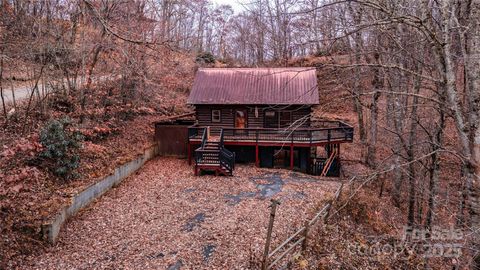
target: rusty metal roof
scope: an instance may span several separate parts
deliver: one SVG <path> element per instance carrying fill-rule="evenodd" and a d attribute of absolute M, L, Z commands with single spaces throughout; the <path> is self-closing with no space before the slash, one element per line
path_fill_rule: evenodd
<path fill-rule="evenodd" d="M 306 104 L 311 105 L 320 103 L 319 102 L 316 72 L 314 68 L 204 68 L 197 71 L 192 89 L 187 104 L 293 104 Z"/>

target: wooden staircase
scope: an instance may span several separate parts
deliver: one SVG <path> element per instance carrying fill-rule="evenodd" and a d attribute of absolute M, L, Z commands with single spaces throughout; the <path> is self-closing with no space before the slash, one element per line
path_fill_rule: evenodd
<path fill-rule="evenodd" d="M 316 148 L 311 148 L 310 157 L 312 161 L 310 168 L 310 173 L 314 175 L 325 176 L 338 176 L 339 172 L 339 145 L 334 144 L 326 146 L 327 153 L 327 157 L 317 157 L 316 152 Z"/>
<path fill-rule="evenodd" d="M 321 172 L 320 176 L 326 176 L 332 165 L 334 160 L 337 158 L 338 154 L 338 148 L 336 147 L 332 147 L 332 149 L 331 153 L 329 157 L 326 161 L 323 168 L 322 173 Z"/>
<path fill-rule="evenodd" d="M 200 147 L 195 150 L 195 175 L 199 175 L 201 171 L 213 171 L 217 177 L 219 175 L 229 176 L 233 175 L 234 166 L 235 162 L 235 154 L 230 151 L 224 147 L 223 140 L 223 129 L 221 132 L 220 137 L 212 137 L 207 139 L 207 129 L 205 129 L 202 138 L 202 142 Z"/>

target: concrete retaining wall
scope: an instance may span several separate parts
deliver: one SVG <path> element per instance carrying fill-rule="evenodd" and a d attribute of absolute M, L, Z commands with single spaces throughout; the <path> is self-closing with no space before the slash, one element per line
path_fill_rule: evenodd
<path fill-rule="evenodd" d="M 157 155 L 157 145 L 154 145 L 149 148 L 145 149 L 144 154 L 133 160 L 115 169 L 114 173 L 102 179 L 98 179 L 95 184 L 93 184 L 78 194 L 73 197 L 71 203 L 60 210 L 53 219 L 42 225 L 42 230 L 43 238 L 49 242 L 54 243 L 59 235 L 62 226 L 65 221 L 76 214 L 77 212 L 97 198 L 101 196 L 107 191 L 118 184 L 134 172 L 143 166 L 143 164 Z"/>

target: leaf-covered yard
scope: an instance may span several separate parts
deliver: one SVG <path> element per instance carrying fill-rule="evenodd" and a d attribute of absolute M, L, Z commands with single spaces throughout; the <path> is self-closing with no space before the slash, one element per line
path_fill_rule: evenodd
<path fill-rule="evenodd" d="M 258 263 L 264 243 L 269 213 L 270 198 L 281 200 L 274 226 L 273 246 L 275 246 L 302 224 L 304 220 L 328 199 L 339 185 L 339 181 L 328 181 L 285 170 L 258 169 L 250 165 L 237 166 L 234 177 L 193 176 L 193 171 L 184 160 L 172 158 L 157 158 L 149 162 L 134 175 L 125 180 L 119 187 L 113 189 L 66 224 L 57 243 L 43 251 L 27 257 L 16 266 L 23 269 L 196 269 L 243 269 L 252 267 L 251 263 Z"/>

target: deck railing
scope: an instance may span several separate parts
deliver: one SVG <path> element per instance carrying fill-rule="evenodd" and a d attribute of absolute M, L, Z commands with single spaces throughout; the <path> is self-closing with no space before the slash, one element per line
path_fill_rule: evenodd
<path fill-rule="evenodd" d="M 353 140 L 353 128 L 342 127 L 340 128 L 321 128 L 317 129 L 313 128 L 307 129 L 286 130 L 280 129 L 256 129 L 258 128 L 246 129 L 224 128 L 225 138 L 226 141 L 253 141 L 257 142 L 261 141 L 284 142 L 299 142 L 312 143 L 336 141 L 349 141 Z"/>
<path fill-rule="evenodd" d="M 296 143 L 320 143 L 324 142 L 353 141 L 353 127 L 341 121 L 325 121 L 327 127 L 297 128 L 293 129 L 271 128 L 240 128 L 222 127 L 223 139 L 226 142 L 257 142 Z M 189 139 L 199 139 L 198 134 L 199 134 L 198 130 L 205 127 L 192 126 L 189 130 Z"/>
<path fill-rule="evenodd" d="M 207 128 L 203 126 L 193 125 L 188 127 L 188 137 L 191 138 L 202 138 L 202 135 L 205 134 L 206 129 Z"/>

